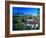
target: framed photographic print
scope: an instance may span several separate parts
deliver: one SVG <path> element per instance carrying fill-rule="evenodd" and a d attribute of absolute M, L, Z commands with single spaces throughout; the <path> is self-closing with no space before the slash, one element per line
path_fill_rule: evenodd
<path fill-rule="evenodd" d="M 26 36 L 39 35 L 44 35 L 45 33 L 45 13 L 44 9 L 45 11 L 44 3 L 39 3 L 31 2 L 27 2 L 13 1 L 6 1 L 5 4 L 5 36 L 7 37 L 11 37 L 22 36 Z"/>

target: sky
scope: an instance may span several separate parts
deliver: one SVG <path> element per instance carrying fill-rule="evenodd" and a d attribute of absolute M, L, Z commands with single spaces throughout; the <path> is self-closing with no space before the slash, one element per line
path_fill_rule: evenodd
<path fill-rule="evenodd" d="M 32 15 L 37 16 L 37 13 L 40 12 L 40 8 L 31 8 L 19 7 L 13 7 L 13 10 L 12 10 L 14 14 L 18 12 L 23 13 L 26 15 Z"/>

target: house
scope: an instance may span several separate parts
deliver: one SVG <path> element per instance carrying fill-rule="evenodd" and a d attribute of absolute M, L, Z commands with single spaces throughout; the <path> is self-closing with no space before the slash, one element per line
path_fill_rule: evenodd
<path fill-rule="evenodd" d="M 33 27 L 36 29 L 38 26 L 38 20 L 36 19 L 27 19 L 27 26 L 34 28 Z"/>

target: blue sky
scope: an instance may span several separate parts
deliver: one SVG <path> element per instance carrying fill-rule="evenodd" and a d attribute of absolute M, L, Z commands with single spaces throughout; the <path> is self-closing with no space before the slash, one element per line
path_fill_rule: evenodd
<path fill-rule="evenodd" d="M 26 15 L 32 15 L 36 16 L 37 14 L 40 10 L 40 8 L 31 8 L 19 7 L 13 7 L 13 10 L 12 10 L 14 14 L 18 12 L 23 13 Z"/>

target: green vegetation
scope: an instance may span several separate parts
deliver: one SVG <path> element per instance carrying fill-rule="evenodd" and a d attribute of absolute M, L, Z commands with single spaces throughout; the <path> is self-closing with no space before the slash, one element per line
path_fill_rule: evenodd
<path fill-rule="evenodd" d="M 38 16 L 26 15 L 23 14 L 23 12 L 21 16 L 18 12 L 14 17 L 13 15 L 13 30 L 34 30 L 34 28 L 30 29 L 32 28 L 30 26 L 26 26 L 27 24 L 26 25 L 27 19 L 36 19 L 40 20 L 40 17 L 38 13 Z M 38 28 L 38 30 L 40 26 L 40 22 Z M 24 24 L 23 25 L 23 23 L 24 23 Z"/>

